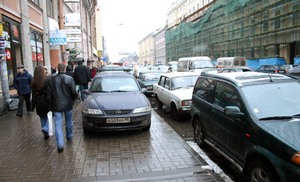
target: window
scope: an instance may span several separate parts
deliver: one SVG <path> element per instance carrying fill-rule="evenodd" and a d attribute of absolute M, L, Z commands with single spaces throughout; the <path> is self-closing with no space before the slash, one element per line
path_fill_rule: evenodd
<path fill-rule="evenodd" d="M 53 5 L 53 0 L 48 0 L 46 1 L 47 3 L 47 15 L 50 17 L 54 18 Z"/>
<path fill-rule="evenodd" d="M 214 95 L 215 81 L 210 79 L 203 79 L 205 78 L 201 79 L 195 84 L 194 94 L 195 94 L 199 97 L 209 102 L 212 102 L 214 98 Z"/>
<path fill-rule="evenodd" d="M 239 98 L 236 92 L 233 88 L 226 84 L 221 82 L 217 82 L 216 87 L 214 103 L 215 104 L 223 108 L 227 106 L 236 106 L 240 108 L 241 108 L 241 104 L 240 103 Z"/>
<path fill-rule="evenodd" d="M 31 0 L 32 2 L 38 6 L 40 6 L 41 2 L 40 4 L 40 0 Z"/>

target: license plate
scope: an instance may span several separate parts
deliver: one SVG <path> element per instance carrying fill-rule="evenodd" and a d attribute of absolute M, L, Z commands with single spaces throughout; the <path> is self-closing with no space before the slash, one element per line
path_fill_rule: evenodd
<path fill-rule="evenodd" d="M 108 118 L 107 120 L 106 118 L 106 123 L 130 123 L 130 118 Z"/>

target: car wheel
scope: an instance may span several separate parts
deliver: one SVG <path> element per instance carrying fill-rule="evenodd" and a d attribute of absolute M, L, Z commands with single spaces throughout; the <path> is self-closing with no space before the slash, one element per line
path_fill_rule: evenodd
<path fill-rule="evenodd" d="M 173 102 L 171 105 L 171 110 L 170 111 L 171 117 L 175 120 L 179 120 L 180 119 L 180 115 L 175 104 Z"/>
<path fill-rule="evenodd" d="M 162 109 L 163 105 L 163 103 L 159 100 L 157 96 L 155 97 L 156 99 L 156 104 L 159 109 Z"/>
<path fill-rule="evenodd" d="M 196 119 L 194 125 L 194 138 L 199 147 L 203 148 L 206 145 L 204 141 L 205 137 L 204 130 L 203 126 L 200 120 L 198 119 Z"/>
<path fill-rule="evenodd" d="M 267 182 L 271 182 L 275 181 L 275 178 L 272 172 L 268 167 L 268 166 L 263 163 L 259 161 L 254 161 L 249 165 L 249 169 L 247 173 L 247 178 L 249 182 L 255 182 L 260 181 Z"/>

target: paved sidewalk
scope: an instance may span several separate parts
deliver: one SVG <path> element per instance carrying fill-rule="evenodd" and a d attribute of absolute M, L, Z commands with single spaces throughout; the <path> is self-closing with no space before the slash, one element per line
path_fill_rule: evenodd
<path fill-rule="evenodd" d="M 161 182 L 168 181 L 185 181 L 192 182 L 202 181 L 208 182 L 223 181 L 220 176 L 207 169 L 207 165 L 204 160 L 199 157 L 171 127 L 167 124 L 153 111 L 151 128 L 149 132 L 139 131 L 98 133 L 89 135 L 83 135 L 81 119 L 81 104 L 76 104 L 74 110 L 74 137 L 72 142 L 66 142 L 63 153 L 58 153 L 55 142 L 55 137 L 51 136 L 49 140 L 45 141 L 40 130 L 40 123 L 39 118 L 34 112 L 30 115 L 24 114 L 22 118 L 15 115 L 16 111 L 10 112 L 0 117 L 0 181 L 79 181 L 119 181 L 123 182 L 132 181 L 157 181 Z"/>

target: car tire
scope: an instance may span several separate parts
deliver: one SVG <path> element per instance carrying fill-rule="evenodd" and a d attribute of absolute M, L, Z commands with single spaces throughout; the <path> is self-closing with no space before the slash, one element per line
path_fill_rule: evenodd
<path fill-rule="evenodd" d="M 204 141 L 205 139 L 204 128 L 200 120 L 198 119 L 197 118 L 194 122 L 194 127 L 193 125 L 194 131 L 194 138 L 199 147 L 202 148 L 206 146 L 206 143 Z"/>
<path fill-rule="evenodd" d="M 158 98 L 157 95 L 155 97 L 157 106 L 160 110 L 161 108 L 162 110 L 163 104 Z"/>
<path fill-rule="evenodd" d="M 247 181 L 273 181 L 271 182 L 275 181 L 276 178 L 273 173 L 268 166 L 263 163 L 264 162 L 258 161 L 253 161 L 249 166 L 247 173 Z"/>
<path fill-rule="evenodd" d="M 170 113 L 171 117 L 175 120 L 180 120 L 180 114 L 177 109 L 176 105 L 173 103 L 172 102 L 170 109 Z"/>

